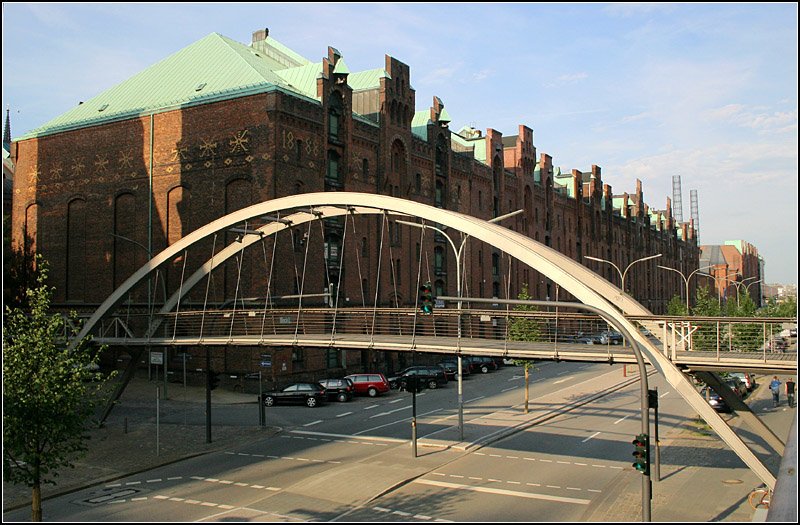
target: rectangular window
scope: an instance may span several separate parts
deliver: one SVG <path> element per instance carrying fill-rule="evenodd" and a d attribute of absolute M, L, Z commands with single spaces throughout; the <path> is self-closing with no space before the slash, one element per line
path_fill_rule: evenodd
<path fill-rule="evenodd" d="M 337 368 L 341 367 L 340 360 L 340 356 L 341 354 L 339 349 L 326 349 L 326 364 L 328 369 Z"/>

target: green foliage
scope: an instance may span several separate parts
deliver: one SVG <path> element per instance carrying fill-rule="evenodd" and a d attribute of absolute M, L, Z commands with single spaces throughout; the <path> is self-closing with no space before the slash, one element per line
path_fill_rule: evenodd
<path fill-rule="evenodd" d="M 685 301 L 678 295 L 674 295 L 667 305 L 667 315 L 674 316 L 685 316 L 689 315 L 686 305 Z"/>
<path fill-rule="evenodd" d="M 708 287 L 702 287 L 697 289 L 695 305 L 692 311 L 692 315 L 697 316 L 714 317 L 718 317 L 721 315 L 721 311 L 718 299 L 716 296 L 711 294 Z"/>
<path fill-rule="evenodd" d="M 53 290 L 45 284 L 48 267 L 41 257 L 37 257 L 36 287 L 26 290 L 28 310 L 6 308 L 6 319 L 3 331 L 3 433 L 4 479 L 15 484 L 25 484 L 37 491 L 40 484 L 54 484 L 60 468 L 73 467 L 73 462 L 86 448 L 87 432 L 104 382 L 99 372 L 95 372 L 97 358 L 85 339 L 74 350 L 68 350 L 64 335 L 71 333 L 62 315 L 49 312 Z M 77 316 L 71 313 L 73 324 L 77 326 Z"/>
<path fill-rule="evenodd" d="M 775 317 L 796 318 L 798 314 L 796 297 L 788 297 L 786 300 L 779 303 L 773 298 L 764 306 L 758 310 L 758 315 L 762 317 Z"/>
<path fill-rule="evenodd" d="M 27 308 L 27 296 L 26 291 L 36 285 L 36 277 L 34 271 L 34 256 L 32 252 L 25 248 L 33 243 L 29 240 L 21 247 L 12 247 L 10 237 L 10 217 L 6 216 L 3 219 L 3 296 L 4 306 L 14 308 Z"/>
<path fill-rule="evenodd" d="M 509 340 L 514 341 L 523 341 L 534 342 L 542 340 L 542 331 L 541 322 L 535 319 L 528 317 L 512 317 L 509 321 Z M 538 310 L 534 305 L 515 305 L 514 310 L 520 312 L 532 312 Z M 517 298 L 520 300 L 531 300 L 532 298 L 528 292 L 528 284 L 523 284 L 522 289 Z M 513 361 L 519 366 L 524 366 L 526 370 L 533 368 L 533 361 L 525 359 L 520 359 Z"/>

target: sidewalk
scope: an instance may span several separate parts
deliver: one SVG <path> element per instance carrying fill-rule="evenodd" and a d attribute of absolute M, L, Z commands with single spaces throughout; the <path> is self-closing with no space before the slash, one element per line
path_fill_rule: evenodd
<path fill-rule="evenodd" d="M 141 407 L 153 407 L 156 395 L 156 383 L 135 376 L 102 427 L 89 431 L 88 453 L 74 464 L 76 468 L 60 470 L 56 485 L 43 485 L 42 500 L 85 487 L 106 483 L 126 476 L 191 457 L 248 443 L 275 433 L 279 430 L 269 427 L 212 425 L 212 443 L 206 443 L 205 424 L 173 424 L 158 422 L 158 455 L 156 455 L 157 429 L 155 414 L 150 410 L 144 411 Z M 191 403 L 204 406 L 205 400 L 204 387 L 187 386 L 187 394 L 184 399 L 182 384 L 169 383 L 168 388 L 169 400 L 161 401 L 163 413 L 177 403 Z M 3 482 L 3 511 L 7 511 L 31 504 L 31 490 L 27 487 Z M 216 389 L 212 393 L 213 398 L 212 411 L 228 405 L 247 403 L 255 405 L 257 396 Z"/>

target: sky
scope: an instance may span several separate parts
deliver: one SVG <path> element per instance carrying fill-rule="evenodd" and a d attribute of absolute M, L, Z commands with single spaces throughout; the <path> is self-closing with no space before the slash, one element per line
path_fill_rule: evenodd
<path fill-rule="evenodd" d="M 765 282 L 797 285 L 798 229 L 798 9 L 796 3 L 666 3 L 648 4 L 574 3 L 228 3 L 4 3 L 2 17 L 2 104 L 10 110 L 12 138 L 16 138 L 215 31 L 247 45 L 254 31 L 268 27 L 270 36 L 313 62 L 321 61 L 330 45 L 342 54 L 351 72 L 383 67 L 387 54 L 409 65 L 418 111 L 429 108 L 435 95 L 445 103 L 454 132 L 467 125 L 515 136 L 521 124 L 533 129 L 537 153 L 547 153 L 563 171 L 588 171 L 596 164 L 615 194 L 635 192 L 636 180 L 641 180 L 646 204 L 662 211 L 673 194 L 673 175 L 681 176 L 683 220 L 690 219 L 690 190 L 698 192 L 699 244 L 722 244 L 728 240 L 744 240 L 755 246 L 765 262 Z"/>

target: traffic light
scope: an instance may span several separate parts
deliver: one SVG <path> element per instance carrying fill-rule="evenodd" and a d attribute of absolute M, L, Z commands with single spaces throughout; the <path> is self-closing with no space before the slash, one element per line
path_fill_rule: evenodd
<path fill-rule="evenodd" d="M 432 287 L 430 282 L 427 282 L 420 287 L 420 309 L 422 313 L 427 314 L 431 314 L 433 310 L 433 304 Z"/>
<path fill-rule="evenodd" d="M 633 464 L 632 464 L 634 468 L 645 475 L 649 475 L 650 471 L 649 442 L 649 436 L 646 434 L 640 434 L 631 442 L 635 446 L 635 450 L 633 453 L 635 460 Z"/>
<path fill-rule="evenodd" d="M 219 378 L 219 373 L 209 369 L 208 374 L 209 390 L 214 390 L 219 384 L 220 379 Z"/>

